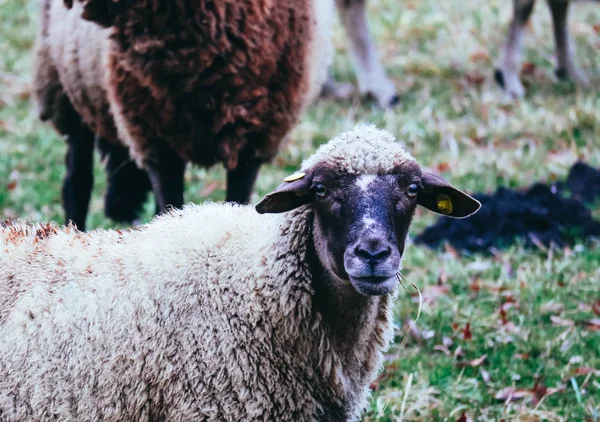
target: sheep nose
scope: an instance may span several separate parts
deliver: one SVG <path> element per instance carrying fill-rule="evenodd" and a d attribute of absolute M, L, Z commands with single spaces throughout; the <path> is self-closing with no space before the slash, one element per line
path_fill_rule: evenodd
<path fill-rule="evenodd" d="M 367 260 L 381 260 L 389 256 L 392 250 L 390 245 L 382 242 L 378 240 L 368 240 L 360 242 L 355 249 L 355 254 L 360 257 Z"/>

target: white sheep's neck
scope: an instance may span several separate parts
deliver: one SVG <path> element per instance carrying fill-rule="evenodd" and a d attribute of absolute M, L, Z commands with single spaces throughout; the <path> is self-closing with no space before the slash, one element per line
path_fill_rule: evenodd
<path fill-rule="evenodd" d="M 312 280 L 315 291 L 313 303 L 315 311 L 321 316 L 327 342 L 330 344 L 334 362 L 330 375 L 336 379 L 336 383 L 345 390 L 343 394 L 348 401 L 362 402 L 368 393 L 369 386 L 381 364 L 382 354 L 390 340 L 392 320 L 391 309 L 391 295 L 375 296 L 365 296 L 357 293 L 350 283 L 342 285 L 337 281 L 332 280 L 326 273 L 321 272 Z"/>
<path fill-rule="evenodd" d="M 392 333 L 391 296 L 364 296 L 357 293 L 349 283 L 345 285 L 331 279 L 323 269 L 312 246 L 312 210 L 307 206 L 289 213 L 280 227 L 278 244 L 272 249 L 278 251 L 274 270 L 278 279 L 283 282 L 282 297 L 283 312 L 288 316 L 290 325 L 286 329 L 291 338 L 285 340 L 295 345 L 297 356 L 306 356 L 305 364 L 311 367 L 320 381 L 314 388 L 331 403 L 335 403 L 343 417 L 352 420 L 356 419 L 365 406 L 370 384 L 374 378 L 382 360 L 382 354 L 388 343 Z"/>

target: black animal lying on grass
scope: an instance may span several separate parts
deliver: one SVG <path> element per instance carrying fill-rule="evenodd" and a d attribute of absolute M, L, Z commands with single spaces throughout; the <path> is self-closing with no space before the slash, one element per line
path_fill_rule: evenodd
<path fill-rule="evenodd" d="M 592 218 L 591 212 L 583 203 L 591 203 L 600 196 L 600 172 L 584 163 L 578 162 L 571 168 L 566 183 L 559 183 L 549 186 L 538 182 L 526 190 L 514 190 L 500 187 L 494 194 L 477 194 L 472 196 L 482 203 L 482 209 L 469 220 L 453 220 L 443 217 L 415 238 L 415 243 L 435 247 L 446 241 L 461 250 L 472 252 L 485 252 L 495 248 L 508 247 L 520 238 L 527 247 L 555 244 L 561 248 L 581 238 L 600 235 L 600 223 Z M 566 191 L 570 191 L 570 197 L 566 195 Z"/>

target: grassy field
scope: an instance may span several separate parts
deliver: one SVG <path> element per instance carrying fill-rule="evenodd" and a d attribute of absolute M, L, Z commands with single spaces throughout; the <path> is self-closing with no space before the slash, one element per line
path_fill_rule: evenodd
<path fill-rule="evenodd" d="M 526 37 L 524 58 L 530 65 L 524 78 L 528 94 L 522 102 L 508 104 L 492 81 L 493 66 L 506 32 L 511 9 L 509 0 L 372 0 L 370 6 L 370 23 L 386 65 L 403 98 L 400 107 L 384 112 L 356 99 L 347 103 L 321 101 L 310 109 L 294 132 L 292 140 L 273 164 L 262 170 L 253 199 L 269 191 L 321 143 L 359 121 L 370 121 L 393 132 L 406 144 L 421 164 L 438 170 L 455 185 L 470 192 L 492 191 L 501 186 L 517 187 L 564 177 L 572 163 L 579 158 L 600 167 L 600 7 L 587 2 L 573 5 L 569 24 L 576 41 L 578 61 L 597 86 L 586 90 L 555 81 L 552 37 L 548 11 L 540 1 Z M 494 256 L 460 255 L 450 248 L 434 251 L 414 246 L 408 249 L 404 276 L 419 288 L 425 297 L 421 317 L 414 323 L 418 306 L 416 292 L 401 290 L 396 304 L 397 340 L 386 355 L 385 369 L 373 386 L 374 393 L 365 421 L 422 421 L 443 420 L 600 421 L 600 250 L 598 242 L 588 240 L 565 250 L 526 250 L 517 245 Z M 0 0 L 0 216 L 63 221 L 60 194 L 64 165 L 65 143 L 48 127 L 36 121 L 28 94 L 32 46 L 40 1 Z M 207 169 L 188 169 L 186 200 L 199 203 L 207 199 L 220 200 L 224 197 L 224 171 L 220 168 Z M 99 161 L 96 167 L 96 182 L 89 223 L 90 227 L 111 227 L 101 212 L 105 180 Z M 340 80 L 354 81 L 353 70 L 345 51 L 344 33 L 337 28 L 335 73 Z M 417 233 L 435 217 L 419 210 L 412 233 Z M 148 202 L 146 219 L 154 207 Z"/>

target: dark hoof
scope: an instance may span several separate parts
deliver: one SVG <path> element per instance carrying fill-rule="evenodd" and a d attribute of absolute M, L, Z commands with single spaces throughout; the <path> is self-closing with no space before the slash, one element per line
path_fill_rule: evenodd
<path fill-rule="evenodd" d="M 400 98 L 398 95 L 394 95 L 389 102 L 389 107 L 392 108 L 393 108 L 399 105 L 400 103 Z"/>
<path fill-rule="evenodd" d="M 381 109 L 394 108 L 400 104 L 400 97 L 396 94 L 391 98 L 386 106 L 381 105 L 377 97 L 373 94 L 369 92 L 362 95 L 361 101 L 364 105 L 374 103 Z"/>
<path fill-rule="evenodd" d="M 501 70 L 499 69 L 495 69 L 494 74 L 494 79 L 497 84 L 503 88 L 505 88 L 505 83 L 503 74 Z"/>
<path fill-rule="evenodd" d="M 567 70 L 564 68 L 559 68 L 555 69 L 555 74 L 558 79 L 562 81 L 567 81 L 569 80 L 569 76 Z"/>

